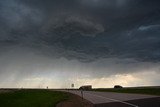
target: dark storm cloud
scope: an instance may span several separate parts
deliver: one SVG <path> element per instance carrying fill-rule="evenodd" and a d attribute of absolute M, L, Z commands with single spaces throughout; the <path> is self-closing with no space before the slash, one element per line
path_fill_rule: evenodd
<path fill-rule="evenodd" d="M 160 8 L 159 6 L 160 2 L 157 0 L 149 1 L 151 0 L 137 0 L 139 1 L 131 0 L 66 0 L 44 0 L 6 0 L 0 2 L 1 7 L 0 12 L 1 12 L 0 17 L 0 41 L 1 51 L 5 52 L 14 46 L 26 48 L 30 48 L 38 54 L 43 54 L 47 56 L 54 57 L 64 57 L 68 59 L 76 59 L 82 61 L 91 61 L 96 60 L 100 58 L 110 58 L 114 57 L 119 58 L 132 58 L 141 61 L 145 61 L 154 62 L 160 61 L 160 51 L 159 47 L 160 41 L 159 36 L 160 32 Z"/>
<path fill-rule="evenodd" d="M 98 78 L 97 81 L 102 78 L 108 78 L 117 77 L 112 75 L 122 75 L 127 74 L 131 75 L 135 73 L 140 73 L 146 78 L 154 79 L 153 80 L 152 84 L 156 84 L 159 79 L 160 45 L 160 1 L 158 0 L 1 0 L 0 3 L 0 82 L 0 87 L 8 87 L 15 86 L 19 87 L 23 84 L 30 84 L 38 86 L 47 84 L 48 82 L 57 84 L 58 83 L 62 85 L 57 87 L 66 87 L 66 84 L 70 82 L 75 82 L 76 75 L 80 79 L 87 79 L 85 78 L 93 79 Z M 142 73 L 146 71 L 147 77 Z M 144 79 L 143 83 L 146 83 L 146 79 Z M 38 83 L 34 83 L 34 81 L 38 81 Z M 55 81 L 50 81 L 49 79 L 53 80 Z M 42 81 L 48 81 L 45 83 Z"/>

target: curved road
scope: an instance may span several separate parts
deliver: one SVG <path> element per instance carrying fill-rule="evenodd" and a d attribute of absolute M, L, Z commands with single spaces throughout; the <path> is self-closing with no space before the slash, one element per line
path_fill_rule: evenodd
<path fill-rule="evenodd" d="M 83 91 L 83 95 L 84 99 L 85 99 L 93 103 L 95 107 L 160 107 L 160 96 L 145 95 L 139 94 L 131 94 L 121 93 L 105 92 L 86 91 Z M 66 90 L 64 91 L 68 92 L 81 96 L 82 96 L 81 91 L 69 90 L 70 91 Z"/>

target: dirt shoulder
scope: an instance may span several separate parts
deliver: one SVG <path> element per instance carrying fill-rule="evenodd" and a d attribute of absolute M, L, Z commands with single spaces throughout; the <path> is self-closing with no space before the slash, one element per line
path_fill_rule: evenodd
<path fill-rule="evenodd" d="M 69 94 L 70 97 L 69 100 L 67 100 L 59 103 L 59 105 L 58 103 L 56 107 L 94 107 L 93 104 L 88 101 L 84 99 L 82 101 L 82 98 L 77 95 L 72 94 L 70 93 L 66 93 Z"/>

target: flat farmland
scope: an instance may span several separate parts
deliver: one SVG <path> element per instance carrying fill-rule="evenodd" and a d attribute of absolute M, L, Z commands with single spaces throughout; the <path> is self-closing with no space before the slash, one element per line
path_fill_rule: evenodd
<path fill-rule="evenodd" d="M 93 91 L 106 92 L 110 92 L 123 93 L 127 93 L 138 94 L 142 94 L 155 95 L 160 96 L 160 86 L 156 86 L 158 87 L 139 87 L 125 88 L 116 89 L 112 88 L 101 88 L 93 89 Z"/>
<path fill-rule="evenodd" d="M 60 92 L 56 91 L 44 90 L 37 90 L 33 89 L 27 90 L 23 89 L 21 90 L 0 90 L 0 107 L 56 107 L 56 106 L 59 102 L 67 100 L 69 97 L 67 93 Z"/>

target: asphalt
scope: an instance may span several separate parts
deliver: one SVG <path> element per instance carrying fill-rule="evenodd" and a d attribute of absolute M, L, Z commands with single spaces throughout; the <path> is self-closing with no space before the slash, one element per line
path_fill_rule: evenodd
<path fill-rule="evenodd" d="M 105 92 L 86 91 L 83 91 L 83 98 L 91 102 L 94 106 L 95 107 L 160 107 L 160 96 L 147 95 L 137 94 L 131 94 L 121 93 Z M 69 92 L 70 92 L 70 93 L 78 95 L 82 97 L 82 92 L 80 91 L 71 90 L 67 91 L 69 90 L 63 90 Z"/>

